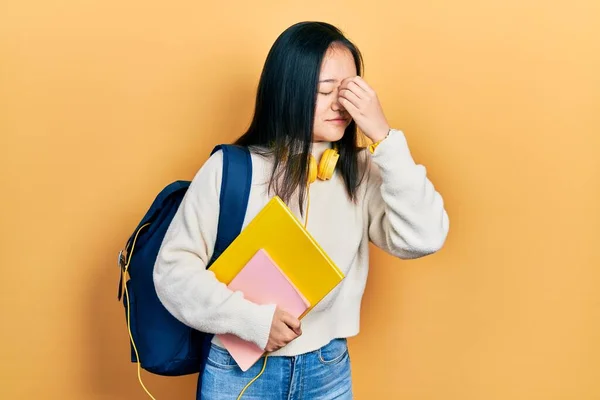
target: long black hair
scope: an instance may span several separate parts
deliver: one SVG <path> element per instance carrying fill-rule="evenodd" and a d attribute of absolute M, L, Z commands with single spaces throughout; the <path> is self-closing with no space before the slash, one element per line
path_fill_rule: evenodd
<path fill-rule="evenodd" d="M 308 165 L 313 137 L 313 127 L 318 83 L 322 62 L 326 52 L 332 45 L 341 45 L 350 51 L 354 59 L 358 76 L 362 74 L 363 66 L 362 55 L 356 46 L 335 26 L 322 22 L 300 22 L 286 29 L 277 39 L 268 53 L 260 79 L 257 91 L 254 115 L 249 128 L 235 143 L 239 145 L 257 148 L 274 157 L 274 161 L 269 190 L 273 190 L 283 201 L 288 202 L 297 190 L 299 205 L 303 205 L 308 175 Z M 352 200 L 356 200 L 357 187 L 360 185 L 357 134 L 356 124 L 353 120 L 346 129 L 343 137 L 336 143 L 340 156 L 336 167 L 343 177 L 348 194 Z"/>

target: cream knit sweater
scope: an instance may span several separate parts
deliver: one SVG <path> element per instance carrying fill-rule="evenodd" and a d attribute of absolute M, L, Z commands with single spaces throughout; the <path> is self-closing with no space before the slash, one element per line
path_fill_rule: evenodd
<path fill-rule="evenodd" d="M 346 276 L 342 283 L 309 313 L 302 321 L 302 335 L 272 355 L 296 355 L 315 350 L 336 338 L 350 337 L 359 333 L 360 307 L 369 268 L 369 242 L 402 259 L 418 258 L 438 251 L 444 244 L 449 228 L 449 221 L 442 198 L 427 177 L 425 168 L 415 163 L 410 153 L 404 134 L 398 130 L 393 130 L 372 154 L 365 150 L 372 161 L 364 164 L 369 170 L 358 192 L 358 202 L 354 203 L 349 200 L 343 181 L 337 173 L 331 181 L 318 181 L 311 185 L 308 230 Z M 166 234 L 154 268 L 154 282 L 159 297 L 164 306 L 180 321 L 200 331 L 216 334 L 231 333 L 265 348 L 268 340 L 275 305 L 254 305 L 239 292 L 234 293 L 216 279 L 213 273 L 205 268 L 212 255 L 218 223 L 222 157 L 221 152 L 216 152 L 203 166 L 194 178 L 188 191 Z M 245 227 L 271 198 L 267 190 L 272 165 L 269 159 L 252 153 L 253 171 L 252 185 L 244 225 Z M 330 143 L 314 143 L 312 152 L 318 159 Z M 301 214 L 292 201 L 290 206 L 296 216 Z M 216 336 L 213 341 L 220 344 Z"/>

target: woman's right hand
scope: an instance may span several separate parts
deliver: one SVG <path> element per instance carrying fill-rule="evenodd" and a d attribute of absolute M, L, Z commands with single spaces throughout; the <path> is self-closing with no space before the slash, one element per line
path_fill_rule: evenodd
<path fill-rule="evenodd" d="M 278 307 L 277 306 L 273 319 L 268 342 L 265 350 L 268 352 L 273 352 L 280 349 L 302 334 L 300 321 L 288 313 Z"/>

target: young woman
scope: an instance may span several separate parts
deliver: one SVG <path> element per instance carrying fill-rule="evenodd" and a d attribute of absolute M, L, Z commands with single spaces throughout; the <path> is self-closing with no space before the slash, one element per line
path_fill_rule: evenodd
<path fill-rule="evenodd" d="M 204 267 L 211 257 L 218 223 L 222 154 L 218 151 L 200 169 L 168 231 L 159 254 L 154 275 L 157 292 L 165 307 L 182 322 L 201 331 L 215 334 L 232 333 L 265 349 L 270 354 L 264 370 L 242 396 L 248 399 L 352 399 L 351 371 L 346 339 L 359 333 L 360 307 L 369 268 L 369 242 L 402 259 L 418 258 L 438 251 L 445 241 L 450 224 L 441 197 L 427 177 L 425 168 L 414 162 L 402 132 L 389 126 L 375 92 L 361 77 L 362 60 L 359 50 L 335 27 L 326 23 L 306 22 L 291 26 L 277 39 L 269 53 L 259 82 L 254 117 L 248 131 L 236 141 L 252 151 L 253 177 L 245 223 L 249 222 L 274 195 L 279 195 L 299 218 L 310 216 L 307 228 L 345 275 L 344 281 L 300 322 L 274 305 L 256 305 L 231 291 Z M 248 383 L 264 369 L 262 361 L 243 373 L 215 336 L 198 395 L 207 400 L 237 399 Z M 340 154 L 333 177 L 328 180 L 315 180 L 308 189 L 310 155 L 319 163 L 320 155 L 334 145 Z M 367 148 L 358 147 L 357 127 L 374 143 Z M 306 209 L 307 193 L 310 197 L 310 209 Z"/>

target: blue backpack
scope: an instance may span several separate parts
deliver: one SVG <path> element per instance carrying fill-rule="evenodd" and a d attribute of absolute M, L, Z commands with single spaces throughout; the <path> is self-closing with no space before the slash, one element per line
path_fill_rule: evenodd
<path fill-rule="evenodd" d="M 177 376 L 203 372 L 210 345 L 212 335 L 198 331 L 182 323 L 166 310 L 157 296 L 153 281 L 153 268 L 165 234 L 191 182 L 187 181 L 175 181 L 164 188 L 157 196 L 149 209 L 136 228 L 119 255 L 119 263 L 121 270 L 118 299 L 123 299 L 128 327 L 133 341 L 130 340 L 131 354 L 131 361 L 140 365 L 144 369 L 152 373 L 165 376 Z M 252 176 L 252 164 L 248 149 L 231 145 L 221 145 L 214 148 L 210 155 L 221 149 L 223 156 L 223 166 L 217 239 L 209 267 L 240 233 L 246 212 Z M 125 282 L 128 273 L 130 279 Z M 122 295 L 126 288 L 126 296 Z"/>

